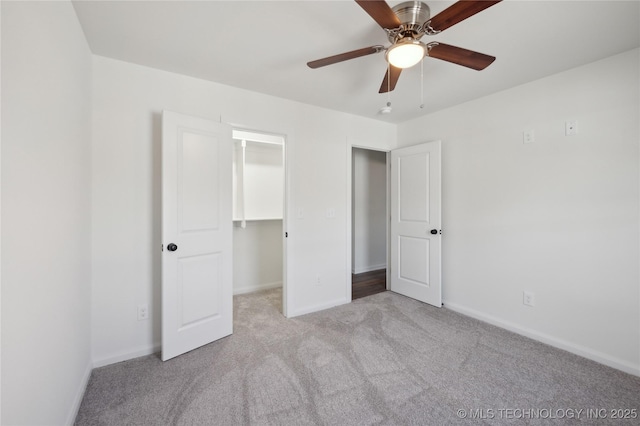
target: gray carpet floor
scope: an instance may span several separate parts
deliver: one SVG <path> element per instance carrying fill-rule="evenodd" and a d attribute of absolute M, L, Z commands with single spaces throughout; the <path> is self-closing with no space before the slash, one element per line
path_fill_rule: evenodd
<path fill-rule="evenodd" d="M 163 363 L 156 354 L 100 368 L 94 370 L 76 420 L 77 425 L 407 425 L 492 424 L 640 424 L 640 378 L 610 368 L 450 311 L 429 306 L 390 292 L 383 293 L 357 300 L 350 304 L 292 319 L 285 319 L 280 312 L 282 292 L 277 289 L 234 297 L 234 335 Z M 612 419 L 617 415 L 633 417 L 636 419 Z"/>

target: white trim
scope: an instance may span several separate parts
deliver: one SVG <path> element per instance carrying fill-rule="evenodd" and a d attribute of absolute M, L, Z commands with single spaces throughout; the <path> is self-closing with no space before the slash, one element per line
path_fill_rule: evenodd
<path fill-rule="evenodd" d="M 331 308 L 341 305 L 350 303 L 352 299 L 348 298 L 341 298 L 343 299 L 338 299 L 331 302 L 316 305 L 312 306 L 290 313 L 289 318 L 290 318 L 307 314 L 312 313 Z"/>
<path fill-rule="evenodd" d="M 636 376 L 640 376 L 640 365 L 635 365 L 627 361 L 622 360 L 592 349 L 561 339 L 519 325 L 454 303 L 443 301 L 443 305 L 450 310 L 485 322 L 552 346 L 619 370 Z"/>
<path fill-rule="evenodd" d="M 87 364 L 77 392 L 69 411 L 67 416 L 66 425 L 74 425 L 80 406 L 85 394 L 89 381 L 92 371 L 92 366 L 91 362 L 87 363 Z"/>
<path fill-rule="evenodd" d="M 1 321 L 2 316 L 1 312 L 2 300 L 2 290 L 1 292 L 2 284 L 2 263 L 1 261 L 2 257 L 0 248 L 0 330 L 2 330 Z M 2 391 L 1 393 L 2 386 L 0 386 L 0 422 L 2 418 Z M 1 376 L 2 378 L 2 357 L 1 355 L 2 351 L 0 350 L 0 383 L 2 383 Z M 0 207 L 0 241 L 2 241 L 1 236 L 2 210 Z M 0 7 L 0 34 L 2 34 L 1 29 L 2 15 L 1 11 L 3 7 Z M 1 136 L 2 132 L 0 132 L 0 154 L 2 151 L 2 138 Z M 1 109 L 1 101 L 0 103 L 0 129 L 1 127 L 2 118 Z M 2 334 L 0 331 L 0 348 L 2 347 Z M 0 82 L 1 80 L 1 71 L 2 67 L 0 65 Z M 2 57 L 1 54 L 1 42 L 0 45 L 0 58 Z M 1 83 L 0 86 L 0 99 L 2 99 L 1 96 Z M 1 167 L 0 168 L 0 177 L 2 176 Z M 1 181 L 1 177 L 0 180 L 0 188 L 2 188 Z M 2 199 L 0 189 L 0 200 Z M 1 153 L 0 155 L 0 165 L 1 163 Z"/>
<path fill-rule="evenodd" d="M 386 247 L 386 290 L 390 290 L 391 276 L 392 272 L 390 267 L 391 263 L 391 217 L 391 199 L 392 195 L 391 190 L 391 151 L 386 152 L 386 177 L 387 175 L 386 184 L 386 239 L 387 242 Z"/>
<path fill-rule="evenodd" d="M 358 274 L 387 268 L 387 264 L 379 264 L 377 265 L 372 265 L 359 268 L 355 269 L 352 270 L 354 274 Z"/>
<path fill-rule="evenodd" d="M 140 357 L 160 352 L 161 348 L 160 343 L 149 346 L 142 346 L 130 351 L 122 352 L 118 353 L 118 354 L 103 358 L 98 360 L 94 360 L 93 364 L 93 368 L 97 368 Z"/>
<path fill-rule="evenodd" d="M 345 270 L 346 274 L 344 292 L 344 297 L 349 300 L 349 304 L 352 300 L 352 276 L 354 268 L 353 261 L 353 213 L 352 209 L 353 195 L 353 172 L 352 168 L 353 162 L 353 145 L 349 137 L 347 137 L 346 144 L 346 163 L 347 177 L 346 206 L 345 224 L 346 226 L 346 245 L 347 249 L 345 259 Z"/>
<path fill-rule="evenodd" d="M 279 221 L 283 220 L 283 217 L 266 217 L 262 218 L 247 218 L 243 219 L 239 218 L 233 218 L 232 221 L 235 222 L 240 222 L 244 221 L 248 222 L 259 221 Z"/>
<path fill-rule="evenodd" d="M 234 288 L 233 293 L 234 296 L 237 295 L 249 293 L 276 288 L 283 287 L 283 281 L 276 281 L 278 282 L 265 283 L 254 285 L 250 285 L 242 286 L 238 288 Z"/>

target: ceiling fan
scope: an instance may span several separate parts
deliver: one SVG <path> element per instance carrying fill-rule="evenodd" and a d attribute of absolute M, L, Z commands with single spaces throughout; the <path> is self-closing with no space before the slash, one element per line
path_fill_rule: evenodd
<path fill-rule="evenodd" d="M 383 93 L 394 90 L 402 70 L 417 64 L 426 56 L 457 64 L 476 70 L 483 70 L 494 61 L 495 57 L 438 42 L 423 43 L 419 40 L 425 35 L 435 35 L 501 1 L 502 0 L 460 0 L 432 18 L 430 16 L 430 9 L 425 3 L 418 1 L 403 2 L 392 8 L 383 0 L 355 0 L 386 32 L 391 46 L 376 45 L 308 62 L 308 66 L 313 69 L 372 54 L 386 51 L 386 59 L 389 65 L 385 76 L 378 93 Z"/>

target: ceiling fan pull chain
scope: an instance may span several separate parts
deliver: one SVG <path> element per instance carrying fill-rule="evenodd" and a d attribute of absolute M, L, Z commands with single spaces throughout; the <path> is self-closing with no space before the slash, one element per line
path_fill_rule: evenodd
<path fill-rule="evenodd" d="M 423 60 L 421 62 L 421 99 L 420 108 L 423 109 L 424 107 L 424 57 Z"/>
<path fill-rule="evenodd" d="M 390 82 L 391 78 L 390 69 L 391 66 L 390 63 L 387 63 L 387 107 L 390 107 L 391 105 L 390 94 L 391 94 L 390 87 Z"/>

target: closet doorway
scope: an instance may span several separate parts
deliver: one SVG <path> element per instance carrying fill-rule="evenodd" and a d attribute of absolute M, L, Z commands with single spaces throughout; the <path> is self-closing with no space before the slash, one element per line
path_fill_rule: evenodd
<path fill-rule="evenodd" d="M 352 147 L 352 190 L 351 223 L 352 253 L 352 300 L 381 292 L 386 290 L 387 264 L 388 206 L 387 199 L 388 195 L 387 158 L 387 152 Z"/>
<path fill-rule="evenodd" d="M 285 136 L 235 129 L 232 133 L 234 147 L 233 168 L 233 295 L 278 288 L 283 288 L 283 305 L 280 311 L 286 315 L 284 303 L 284 291 L 286 287 L 284 225 L 285 199 Z"/>

